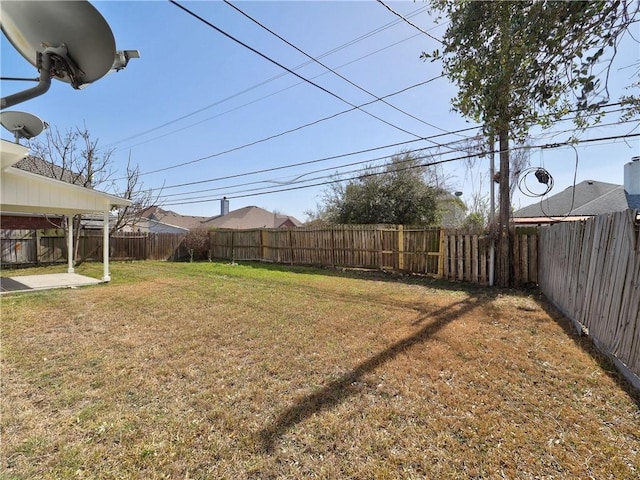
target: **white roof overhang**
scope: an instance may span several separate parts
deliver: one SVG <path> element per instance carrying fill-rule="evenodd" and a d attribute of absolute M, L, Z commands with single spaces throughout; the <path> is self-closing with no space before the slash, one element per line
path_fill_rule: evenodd
<path fill-rule="evenodd" d="M 19 213 L 71 215 L 84 213 L 105 212 L 115 207 L 131 205 L 131 201 L 112 195 L 18 169 L 11 166 L 28 154 L 28 148 L 2 140 L 1 152 L 2 168 L 0 172 L 0 208 L 3 213 Z"/>

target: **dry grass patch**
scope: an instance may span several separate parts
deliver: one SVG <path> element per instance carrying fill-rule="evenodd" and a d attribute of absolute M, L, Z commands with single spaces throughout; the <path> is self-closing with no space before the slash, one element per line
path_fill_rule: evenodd
<path fill-rule="evenodd" d="M 278 268 L 216 264 L 146 263 L 113 264 L 114 282 L 96 287 L 11 296 L 2 298 L 2 478 L 617 478 L 637 478 L 640 473 L 640 409 L 637 396 L 628 391 L 608 364 L 590 353 L 589 344 L 571 334 L 565 321 L 533 296 L 446 287 L 426 281 L 409 283 L 382 276 L 352 276 L 306 269 L 286 271 Z M 80 272 L 90 274 L 101 266 L 87 265 Z"/>

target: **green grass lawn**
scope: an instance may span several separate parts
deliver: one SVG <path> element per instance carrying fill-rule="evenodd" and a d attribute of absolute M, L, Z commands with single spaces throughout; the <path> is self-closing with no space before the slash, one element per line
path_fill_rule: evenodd
<path fill-rule="evenodd" d="M 91 287 L 2 296 L 1 479 L 109 479 L 376 478 L 560 478 L 637 479 L 640 475 L 640 402 L 607 362 L 593 352 L 588 341 L 572 334 L 569 323 L 535 295 L 443 284 L 434 281 L 355 272 L 214 263 L 113 262 L 111 283 Z M 100 278 L 102 264 L 85 264 L 77 272 Z M 65 271 L 64 267 L 12 271 L 11 275 Z"/>

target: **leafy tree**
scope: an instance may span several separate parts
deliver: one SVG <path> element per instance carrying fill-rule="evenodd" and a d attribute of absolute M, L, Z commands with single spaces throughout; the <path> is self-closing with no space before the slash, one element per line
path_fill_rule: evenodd
<path fill-rule="evenodd" d="M 42 173 L 52 178 L 64 181 L 87 188 L 112 190 L 115 195 L 132 201 L 132 205 L 117 210 L 115 219 L 110 226 L 110 234 L 138 222 L 142 211 L 153 204 L 156 198 L 153 198 L 150 190 L 144 190 L 139 180 L 139 170 L 137 166 L 133 167 L 129 159 L 126 169 L 124 188 L 120 188 L 111 180 L 113 163 L 111 158 L 112 150 L 99 149 L 98 140 L 93 138 L 86 127 L 70 129 L 62 134 L 57 128 L 47 129 L 44 135 L 30 142 L 30 149 L 33 156 L 44 161 L 47 171 Z M 75 215 L 73 219 L 75 260 L 77 258 L 81 228 L 82 215 Z M 63 222 L 66 237 L 67 233 L 66 222 Z"/>
<path fill-rule="evenodd" d="M 498 139 L 500 155 L 500 192 L 499 215 L 500 225 L 498 279 L 500 285 L 508 285 L 510 281 L 509 263 L 510 253 L 508 234 L 510 204 L 509 141 L 524 139 L 533 124 L 546 125 L 573 109 L 578 109 L 577 126 L 585 126 L 588 118 L 609 100 L 607 81 L 616 47 L 638 12 L 640 3 L 630 0 L 575 2 L 543 1 L 507 1 L 431 0 L 432 7 L 446 17 L 449 23 L 443 39 L 442 51 L 423 53 L 422 58 L 442 59 L 444 72 L 458 87 L 458 94 L 452 101 L 454 109 L 483 125 L 484 134 Z M 612 51 L 611 57 L 605 59 L 606 51 Z M 603 72 L 598 75 L 594 70 L 596 66 Z"/>
<path fill-rule="evenodd" d="M 407 224 L 422 225 L 436 223 L 438 217 L 436 197 L 441 190 L 432 186 L 426 180 L 430 175 L 428 169 L 420 165 L 422 161 L 409 154 L 402 154 L 392 157 L 382 172 L 373 167 L 368 167 L 361 176 L 346 183 L 336 182 L 329 187 L 324 196 L 324 203 L 315 214 L 306 213 L 315 218 L 315 223 L 322 221 L 335 224 Z"/>

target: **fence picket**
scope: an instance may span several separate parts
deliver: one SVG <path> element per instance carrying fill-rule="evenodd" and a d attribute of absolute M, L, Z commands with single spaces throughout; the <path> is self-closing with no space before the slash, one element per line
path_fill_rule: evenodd
<path fill-rule="evenodd" d="M 489 243 L 484 237 L 434 228 L 416 228 L 391 225 L 364 225 L 315 228 L 229 230 L 212 230 L 209 235 L 211 257 L 218 259 L 273 262 L 279 263 L 366 268 L 389 270 L 432 275 L 447 279 L 487 284 L 487 251 Z M 2 230 L 2 264 L 63 263 L 66 258 L 66 244 L 63 230 L 15 231 Z M 177 260 L 190 257 L 183 243 L 185 234 L 128 232 L 114 234 L 110 239 L 110 257 L 115 260 L 128 259 Z M 101 231 L 82 231 L 79 249 L 80 259 L 101 261 L 103 237 Z M 527 263 L 520 268 L 527 271 Z M 525 240 L 514 240 L 518 245 Z M 537 257 L 534 249 L 533 258 Z"/>
<path fill-rule="evenodd" d="M 566 222 L 545 227 L 540 231 L 539 253 L 540 277 L 539 282 L 542 292 L 568 316 L 588 330 L 589 334 L 606 353 L 615 356 L 636 378 L 635 382 L 640 382 L 640 344 L 638 340 L 640 332 L 640 251 L 638 247 L 639 227 L 635 222 L 637 212 L 628 211 L 607 215 L 601 215 L 582 222 Z"/>

